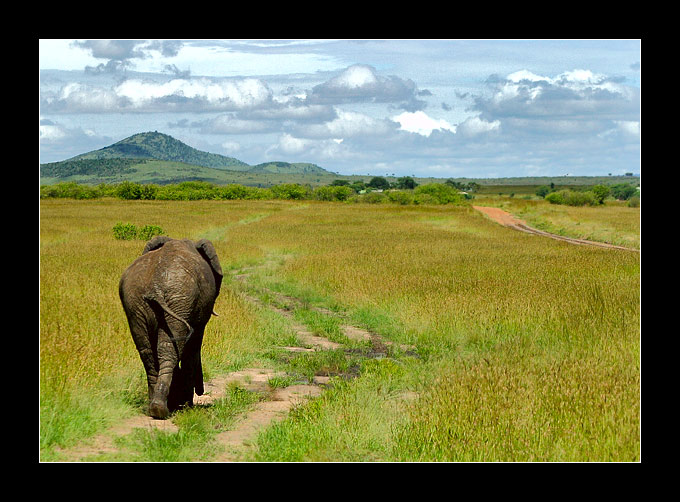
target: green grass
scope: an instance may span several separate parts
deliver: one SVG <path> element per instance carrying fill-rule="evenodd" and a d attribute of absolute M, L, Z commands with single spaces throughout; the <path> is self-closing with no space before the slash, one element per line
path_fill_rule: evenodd
<path fill-rule="evenodd" d="M 345 374 L 353 378 L 335 378 L 322 396 L 296 408 L 288 418 L 263 432 L 249 460 L 394 461 L 639 461 L 640 457 L 640 254 L 571 245 L 506 229 L 468 207 L 376 205 L 277 201 L 195 201 L 41 200 L 40 319 L 41 459 L 52 460 L 55 445 L 69 445 L 102 429 L 119 417 L 139 411 L 145 395 L 140 363 L 116 292 L 119 275 L 141 252 L 141 242 L 115 240 L 110 229 L 119 221 L 159 224 L 171 237 L 195 239 L 214 231 L 214 243 L 225 272 L 249 265 L 268 264 L 249 278 L 256 287 L 267 287 L 302 300 L 295 310 L 298 320 L 323 335 L 338 336 L 339 316 L 320 314 L 309 307 L 324 306 L 394 342 L 415 345 L 414 355 L 396 352 L 380 360 L 368 361 L 360 351 L 303 354 L 283 360 L 275 348 L 291 344 L 295 337 L 285 317 L 243 299 L 239 282 L 226 278 L 205 336 L 203 358 L 207 376 L 257 365 L 288 370 L 293 378 Z M 223 422 L 205 408 L 188 412 L 181 437 L 130 437 L 124 445 L 135 459 L 207 459 L 212 453 L 206 429 Z M 630 208 L 609 206 L 581 214 L 562 206 L 552 219 L 579 217 L 601 231 L 620 223 L 633 235 L 636 226 L 629 226 Z M 284 387 L 296 380 L 282 379 L 272 384 Z"/>
<path fill-rule="evenodd" d="M 608 243 L 636 249 L 640 249 L 640 208 L 627 207 L 625 202 L 609 200 L 602 206 L 590 207 L 555 206 L 543 200 L 526 200 L 505 198 L 499 199 L 480 198 L 474 201 L 479 205 L 487 205 L 499 207 L 526 221 L 529 225 L 544 231 L 564 236 Z"/>
<path fill-rule="evenodd" d="M 172 420 L 179 429 L 176 433 L 155 429 L 134 429 L 132 433 L 116 439 L 114 444 L 119 448 L 118 452 L 101 454 L 83 460 L 129 462 L 171 462 L 208 461 L 222 450 L 214 440 L 216 434 L 233 427 L 238 416 L 250 408 L 263 397 L 243 389 L 237 386 L 233 386 L 228 389 L 227 396 L 208 406 L 197 406 L 174 414 Z"/>

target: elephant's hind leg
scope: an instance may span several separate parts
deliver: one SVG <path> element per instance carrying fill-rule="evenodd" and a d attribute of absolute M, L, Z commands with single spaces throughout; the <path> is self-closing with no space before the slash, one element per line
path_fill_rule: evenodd
<path fill-rule="evenodd" d="M 184 324 L 173 319 L 167 319 L 163 326 L 159 326 L 158 337 L 158 377 L 149 408 L 151 416 L 162 419 L 167 418 L 171 412 L 178 408 L 178 401 L 184 400 L 185 396 L 181 391 L 184 387 L 185 373 L 179 367 L 179 357 L 184 347 L 183 338 L 188 334 L 188 330 Z M 172 336 L 167 335 L 169 330 Z"/>

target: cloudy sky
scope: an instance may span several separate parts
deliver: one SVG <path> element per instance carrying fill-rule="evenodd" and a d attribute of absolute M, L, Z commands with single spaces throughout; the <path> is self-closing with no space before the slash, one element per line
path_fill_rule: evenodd
<path fill-rule="evenodd" d="M 54 162 L 109 145 L 138 132 L 155 131 L 166 133 L 198 149 L 234 157 L 252 165 L 267 161 L 310 162 L 340 174 L 403 175 L 447 177 L 481 177 L 621 174 L 640 171 L 640 40 L 61 40 L 40 40 L 40 162 Z"/>

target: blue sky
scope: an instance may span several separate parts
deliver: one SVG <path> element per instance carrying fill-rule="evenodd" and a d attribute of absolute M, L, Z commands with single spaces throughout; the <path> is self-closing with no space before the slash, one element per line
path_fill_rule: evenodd
<path fill-rule="evenodd" d="M 234 157 L 253 165 L 266 161 L 311 162 L 340 174 L 403 175 L 468 178 L 518 176 L 601 175 L 640 172 L 640 40 L 61 40 L 45 40 L 39 42 L 40 90 L 40 162 L 60 161 L 108 145 L 136 133 L 155 130 L 171 135 L 195 148 Z"/>

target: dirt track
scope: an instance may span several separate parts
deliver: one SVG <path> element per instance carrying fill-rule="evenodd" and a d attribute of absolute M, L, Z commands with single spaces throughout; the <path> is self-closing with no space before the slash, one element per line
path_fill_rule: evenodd
<path fill-rule="evenodd" d="M 246 390 L 259 393 L 264 398 L 241 417 L 233 428 L 216 434 L 215 440 L 222 447 L 222 453 L 210 461 L 223 462 L 240 461 L 253 442 L 260 430 L 274 422 L 284 419 L 293 407 L 321 394 L 331 379 L 327 376 L 314 376 L 312 383 L 297 383 L 284 388 L 271 388 L 268 382 L 272 377 L 283 377 L 285 373 L 263 368 L 248 368 L 220 376 L 205 382 L 205 393 L 201 396 L 194 395 L 194 406 L 209 406 L 218 399 L 225 398 L 228 384 L 237 384 Z M 97 460 L 101 455 L 115 453 L 119 449 L 116 445 L 116 438 L 129 434 L 137 428 L 150 430 L 157 429 L 174 433 L 180 429 L 170 420 L 157 420 L 145 415 L 137 415 L 113 425 L 107 431 L 68 449 L 56 448 L 66 461 Z M 309 352 L 340 349 L 345 346 L 310 332 L 306 326 L 294 320 L 292 309 L 301 302 L 297 299 L 267 289 L 268 294 L 276 298 L 278 303 L 286 306 L 286 308 L 264 303 L 258 298 L 247 293 L 240 293 L 245 300 L 275 311 L 289 320 L 302 346 L 281 348 L 289 352 Z M 373 333 L 344 321 L 341 326 L 342 333 L 349 339 L 368 341 L 373 349 L 366 357 L 383 357 L 387 355 L 387 349 L 392 343 Z M 252 270 L 270 266 L 269 262 L 259 266 L 242 269 L 233 273 L 235 280 L 246 285 Z M 329 315 L 334 314 L 325 308 L 307 307 Z M 415 347 L 399 345 L 402 350 L 411 351 Z"/>
<path fill-rule="evenodd" d="M 639 250 L 605 243 L 566 237 L 542 231 L 528 226 L 525 221 L 516 218 L 511 214 L 498 208 L 493 207 L 473 206 L 473 208 L 479 211 L 498 223 L 504 226 L 527 233 L 551 238 L 579 245 L 588 245 L 606 248 L 640 252 Z"/>

